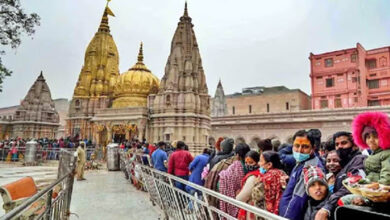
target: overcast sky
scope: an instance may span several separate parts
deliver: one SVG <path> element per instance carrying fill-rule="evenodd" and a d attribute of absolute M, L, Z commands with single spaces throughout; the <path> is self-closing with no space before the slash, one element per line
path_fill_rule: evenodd
<path fill-rule="evenodd" d="M 220 77 L 226 94 L 240 92 L 242 88 L 256 86 L 274 86 L 283 85 L 291 89 L 298 88 L 311 95 L 309 74 L 310 68 L 308 59 L 310 52 L 318 53 L 354 47 L 358 41 L 367 49 L 390 45 L 390 1 L 362 0 L 272 0 L 188 0 L 189 14 L 192 18 L 202 58 L 210 95 L 214 95 Z M 52 98 L 71 98 L 84 58 L 85 49 L 97 30 L 99 25 L 106 1 L 102 0 L 21 0 L 22 4 L 27 12 L 37 12 L 41 17 L 41 23 L 32 39 L 24 36 L 21 46 L 16 50 L 6 49 L 7 53 L 3 58 L 4 64 L 13 71 L 13 75 L 5 80 L 0 98 L 0 107 L 18 105 L 42 70 L 51 90 Z M 164 69 L 169 53 L 171 40 L 184 7 L 184 0 L 111 0 L 110 7 L 117 17 L 110 17 L 111 32 L 119 50 L 121 74 L 135 63 L 140 41 L 144 42 L 144 62 L 158 78 L 162 78 Z"/>

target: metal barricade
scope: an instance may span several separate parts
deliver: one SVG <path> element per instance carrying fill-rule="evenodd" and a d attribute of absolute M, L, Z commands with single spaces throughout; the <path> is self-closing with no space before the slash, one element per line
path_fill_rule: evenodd
<path fill-rule="evenodd" d="M 208 203 L 209 198 L 215 198 L 221 201 L 223 201 L 247 212 L 254 216 L 254 219 L 286 220 L 284 218 L 267 211 L 237 200 L 196 184 L 187 181 L 172 175 L 157 170 L 149 166 L 142 164 L 142 160 L 141 155 L 137 155 L 137 159 L 135 161 L 140 169 L 142 181 L 150 196 L 151 201 L 159 206 L 164 213 L 166 219 L 191 220 L 203 219 L 208 220 L 229 219 L 238 219 L 230 215 L 213 206 Z M 174 186 L 176 181 L 186 185 L 192 187 L 194 194 L 190 194 Z"/>
<path fill-rule="evenodd" d="M 74 175 L 76 163 L 75 164 L 76 159 L 73 154 L 73 153 L 65 150 L 61 150 L 60 155 L 60 159 L 58 171 L 58 176 L 57 180 L 44 189 L 40 191 L 36 194 L 18 206 L 8 213 L 0 217 L 0 220 L 6 220 L 18 218 L 18 217 L 23 215 L 25 211 L 35 203 L 40 200 L 44 199 L 46 201 L 44 211 L 33 219 L 68 219 L 70 212 L 70 204 L 72 195 L 74 179 Z"/>

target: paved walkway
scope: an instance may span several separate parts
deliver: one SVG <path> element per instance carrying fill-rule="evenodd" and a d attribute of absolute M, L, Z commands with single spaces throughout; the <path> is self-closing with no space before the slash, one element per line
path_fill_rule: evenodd
<path fill-rule="evenodd" d="M 156 220 L 160 218 L 160 214 L 157 207 L 153 207 L 150 201 L 147 193 L 135 189 L 125 178 L 123 172 L 110 172 L 103 170 L 98 171 L 90 171 L 85 174 L 86 181 L 75 181 L 72 198 L 71 207 L 71 212 L 76 214 L 80 217 L 78 219 L 75 215 L 71 215 L 71 220 L 81 219 L 82 220 L 100 220 L 112 219 L 119 220 L 123 219 L 138 220 Z"/>
<path fill-rule="evenodd" d="M 54 164 L 53 166 L 47 166 L 48 164 L 45 166 L 22 166 L 21 163 L 10 163 L 0 162 L 0 185 L 4 185 L 9 183 L 20 179 L 27 176 L 31 176 L 39 188 L 45 187 L 51 183 L 56 180 L 57 176 L 58 165 Z M 2 207 L 4 202 L 0 196 L 0 217 L 5 213 Z"/>

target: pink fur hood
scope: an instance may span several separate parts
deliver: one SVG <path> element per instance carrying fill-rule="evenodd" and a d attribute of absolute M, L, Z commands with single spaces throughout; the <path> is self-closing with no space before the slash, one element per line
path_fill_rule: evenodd
<path fill-rule="evenodd" d="M 379 142 L 379 146 L 383 149 L 390 149 L 390 121 L 388 115 L 382 112 L 366 112 L 360 114 L 355 117 L 352 123 L 353 136 L 355 144 L 364 149 L 368 149 L 369 147 L 363 139 L 362 135 L 363 129 L 367 126 L 374 128 L 378 134 Z"/>

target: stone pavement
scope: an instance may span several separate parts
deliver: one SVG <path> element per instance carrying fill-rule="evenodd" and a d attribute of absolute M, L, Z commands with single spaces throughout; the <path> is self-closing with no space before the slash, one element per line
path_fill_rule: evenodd
<path fill-rule="evenodd" d="M 72 214 L 70 219 L 74 220 L 78 219 L 83 220 L 104 220 L 112 219 L 119 220 L 123 219 L 130 220 L 153 220 L 162 219 L 158 208 L 152 206 L 147 193 L 136 190 L 124 176 L 123 172 L 109 172 L 105 170 L 100 170 L 98 171 L 87 171 L 85 177 L 88 180 L 82 181 L 75 181 L 72 198 L 71 207 L 71 212 L 76 214 L 79 216 Z"/>
<path fill-rule="evenodd" d="M 46 166 L 22 166 L 21 163 L 13 162 L 12 163 L 0 162 L 0 185 L 4 185 L 22 178 L 28 176 L 32 177 L 39 188 L 46 186 L 53 182 L 57 177 L 58 164 L 46 164 Z M 2 207 L 4 202 L 0 196 L 0 217 L 5 213 Z"/>

